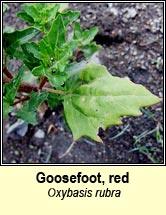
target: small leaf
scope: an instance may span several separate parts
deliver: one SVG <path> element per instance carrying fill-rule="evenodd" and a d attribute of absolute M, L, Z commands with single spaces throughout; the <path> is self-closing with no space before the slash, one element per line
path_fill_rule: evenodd
<path fill-rule="evenodd" d="M 32 74 L 35 76 L 40 76 L 38 77 L 43 76 L 45 75 L 45 69 L 43 65 L 39 65 L 41 66 L 36 67 L 32 70 Z"/>
<path fill-rule="evenodd" d="M 36 5 L 40 3 L 35 4 L 33 3 L 26 3 L 28 4 L 24 4 L 22 7 L 26 13 L 29 17 L 33 18 L 34 22 L 40 22 L 40 12 L 37 7 L 38 6 Z"/>
<path fill-rule="evenodd" d="M 41 32 L 38 29 L 31 27 L 23 30 L 17 30 L 11 33 L 4 33 L 3 38 L 3 46 L 7 53 L 8 54 L 12 56 L 13 56 L 16 49 L 21 45 L 29 41 L 39 34 Z"/>
<path fill-rule="evenodd" d="M 9 113 L 13 111 L 14 109 L 14 107 L 9 105 L 9 104 L 6 99 L 7 98 L 3 98 L 3 117 L 7 116 L 8 114 Z"/>
<path fill-rule="evenodd" d="M 21 119 L 22 119 L 28 123 L 35 125 L 38 123 L 36 117 L 36 111 L 39 106 L 46 100 L 48 95 L 47 92 L 40 93 L 36 92 L 34 92 L 32 91 L 30 95 L 30 100 L 24 103 L 23 107 L 21 108 L 17 114 L 17 117 Z"/>
<path fill-rule="evenodd" d="M 26 43 L 21 46 L 23 51 L 24 59 L 22 59 L 25 65 L 31 70 L 35 67 L 39 66 L 41 63 L 42 62 L 38 59 L 40 55 L 39 49 L 36 43 L 32 42 L 30 43 Z"/>
<path fill-rule="evenodd" d="M 97 51 L 101 50 L 101 46 L 94 43 L 90 43 L 92 44 L 89 44 L 81 48 L 81 51 L 83 51 L 85 57 L 90 57 L 91 56 Z"/>
<path fill-rule="evenodd" d="M 19 70 L 19 71 L 16 77 L 12 79 L 10 83 L 5 84 L 5 88 L 6 94 L 5 93 L 6 101 L 11 104 L 13 103 L 19 87 L 21 82 L 21 80 L 25 70 L 25 68 L 23 65 Z"/>
<path fill-rule="evenodd" d="M 94 38 L 98 31 L 98 28 L 96 27 L 91 27 L 91 28 L 84 31 L 83 32 L 80 25 L 77 21 L 74 26 L 74 40 L 75 38 L 78 42 L 79 47 L 80 46 L 84 46 L 89 44 Z"/>
<path fill-rule="evenodd" d="M 82 136 L 87 136 L 99 142 L 102 142 L 98 135 L 97 136 L 99 127 L 106 129 L 107 126 L 120 124 L 122 123 L 120 119 L 121 116 L 137 116 L 141 115 L 141 111 L 139 109 L 142 107 L 149 106 L 157 103 L 161 100 L 158 97 L 149 92 L 146 88 L 139 84 L 135 84 L 128 80 L 110 75 L 104 66 L 98 65 L 90 62 L 85 68 L 79 75 L 79 81 L 83 83 L 82 85 L 72 91 L 72 92 L 65 96 L 64 103 L 64 110 L 67 121 L 69 126 L 73 132 L 74 140 L 78 139 Z"/>
<path fill-rule="evenodd" d="M 76 20 L 77 20 L 80 15 L 80 12 L 78 11 L 74 11 L 68 10 L 70 11 L 67 11 L 63 13 L 61 13 L 61 14 L 63 21 L 65 27 L 66 27 L 71 23 Z"/>
<path fill-rule="evenodd" d="M 74 39 L 81 39 L 82 37 L 82 32 L 83 34 L 80 23 L 78 22 L 77 21 L 74 25 Z"/>
<path fill-rule="evenodd" d="M 98 31 L 98 28 L 97 27 L 93 27 L 89 29 L 88 29 L 83 32 L 83 38 L 81 42 L 81 45 L 85 46 L 86 45 L 90 43 L 94 38 Z"/>
<path fill-rule="evenodd" d="M 47 22 L 46 23 L 54 19 L 55 19 L 57 13 L 60 7 L 60 5 L 56 3 L 47 3 L 48 5 L 46 9 L 47 13 Z"/>
<path fill-rule="evenodd" d="M 28 23 L 32 25 L 34 24 L 34 21 L 32 17 L 25 12 L 23 11 L 21 11 L 17 13 L 17 17 L 18 17 Z"/>

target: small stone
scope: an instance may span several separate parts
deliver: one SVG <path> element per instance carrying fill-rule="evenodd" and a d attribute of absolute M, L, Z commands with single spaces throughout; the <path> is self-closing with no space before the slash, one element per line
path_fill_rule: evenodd
<path fill-rule="evenodd" d="M 16 163 L 16 161 L 14 160 L 12 160 L 11 163 Z"/>
<path fill-rule="evenodd" d="M 137 10 L 134 8 L 128 8 L 127 11 L 126 17 L 129 18 L 134 18 L 137 14 Z"/>
<path fill-rule="evenodd" d="M 16 132 L 19 136 L 24 137 L 28 130 L 28 125 L 29 124 L 25 123 L 17 129 Z"/>
<path fill-rule="evenodd" d="M 49 146 L 51 144 L 48 142 L 44 142 L 44 146 Z"/>
<path fill-rule="evenodd" d="M 42 130 L 40 129 L 37 131 L 36 132 L 34 135 L 34 137 L 41 139 L 43 139 L 45 136 L 45 132 Z"/>
<path fill-rule="evenodd" d="M 118 11 L 115 7 L 111 7 L 113 8 L 110 8 L 110 12 L 115 16 L 118 16 Z"/>
<path fill-rule="evenodd" d="M 33 145 L 29 145 L 30 150 L 31 149 L 34 149 L 34 146 Z"/>
<path fill-rule="evenodd" d="M 18 151 L 14 151 L 14 153 L 17 157 L 19 154 L 19 152 Z"/>
<path fill-rule="evenodd" d="M 25 122 L 22 120 L 18 119 L 14 124 L 10 125 L 10 128 L 9 126 L 6 132 L 8 134 L 9 134 L 14 131 L 15 131 L 22 126 Z"/>

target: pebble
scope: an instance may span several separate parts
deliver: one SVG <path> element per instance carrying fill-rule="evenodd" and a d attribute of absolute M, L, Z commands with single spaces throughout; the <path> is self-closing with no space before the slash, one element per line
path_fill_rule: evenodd
<path fill-rule="evenodd" d="M 108 3 L 109 9 L 111 13 L 115 16 L 118 16 L 118 12 L 119 13 L 117 8 L 113 6 L 113 3 Z"/>
<path fill-rule="evenodd" d="M 14 153 L 17 157 L 19 154 L 19 152 L 15 150 Z"/>
<path fill-rule="evenodd" d="M 125 18 L 130 19 L 131 18 L 135 18 L 135 17 L 137 14 L 137 10 L 134 8 L 125 8 L 123 12 L 124 12 L 124 14 Z"/>
<path fill-rule="evenodd" d="M 23 120 L 18 119 L 16 122 L 9 127 L 8 128 L 6 132 L 8 134 L 14 131 L 16 131 L 22 127 L 25 123 Z"/>
<path fill-rule="evenodd" d="M 43 139 L 45 136 L 45 132 L 43 130 L 39 129 L 39 131 L 38 129 L 34 135 L 34 137 L 41 139 Z"/>
<path fill-rule="evenodd" d="M 28 125 L 29 124 L 25 123 L 21 126 L 19 126 L 21 127 L 17 129 L 16 132 L 19 136 L 24 137 L 28 130 Z"/>

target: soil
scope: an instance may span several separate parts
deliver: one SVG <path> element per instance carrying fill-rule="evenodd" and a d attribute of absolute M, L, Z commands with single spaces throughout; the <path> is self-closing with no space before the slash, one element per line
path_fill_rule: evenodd
<path fill-rule="evenodd" d="M 163 163 L 163 148 L 162 144 L 163 132 L 163 102 L 142 110 L 143 114 L 139 117 L 123 117 L 123 125 L 109 127 L 104 132 L 101 128 L 99 132 L 104 144 L 95 142 L 85 137 L 80 139 L 77 143 L 73 143 L 71 133 L 65 124 L 62 108 L 52 112 L 48 110 L 43 118 L 40 117 L 38 126 L 33 126 L 24 124 L 16 129 L 12 132 L 7 133 L 8 129 L 17 121 L 13 113 L 4 120 L 3 125 L 3 164 L 26 164 L 78 164 L 83 163 L 88 164 L 92 163 L 103 164 L 138 164 Z M 102 45 L 103 49 L 95 57 L 101 64 L 105 65 L 110 73 L 117 76 L 127 78 L 136 83 L 142 84 L 153 93 L 163 99 L 163 3 L 158 3 L 69 3 L 71 9 L 81 11 L 80 23 L 84 29 L 94 26 L 98 26 L 99 32 L 95 39 L 97 43 Z M 19 11 L 21 3 L 8 3 L 10 10 L 4 16 L 4 26 L 9 25 L 21 29 L 26 24 L 16 18 L 15 12 Z M 53 128 L 48 135 L 47 130 L 52 123 L 56 128 L 55 132 Z M 19 64 L 16 61 L 12 66 L 13 71 L 17 69 Z M 26 129 L 26 134 L 19 133 L 20 129 Z M 156 129 L 161 134 L 156 136 Z M 35 132 L 40 132 L 40 138 Z"/>

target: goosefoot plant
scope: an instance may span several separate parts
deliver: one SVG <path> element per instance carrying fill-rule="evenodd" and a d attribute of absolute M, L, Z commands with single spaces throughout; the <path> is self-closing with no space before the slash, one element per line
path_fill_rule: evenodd
<path fill-rule="evenodd" d="M 10 28 L 4 29 L 3 38 L 4 57 L 3 72 L 3 112 L 5 117 L 14 107 L 18 103 L 22 104 L 21 108 L 17 111 L 17 117 L 33 125 L 37 125 L 36 111 L 43 102 L 46 102 L 51 109 L 56 108 L 59 104 L 63 104 L 66 121 L 73 134 L 74 141 L 83 136 L 87 136 L 98 142 L 103 142 L 98 135 L 98 131 L 100 127 L 104 129 L 111 125 L 117 125 L 122 123 L 120 117 L 125 116 L 137 116 L 141 115 L 140 108 L 158 103 L 160 99 L 154 95 L 141 85 L 133 83 L 129 80 L 113 76 L 107 71 L 106 67 L 95 63 L 90 60 L 91 55 L 101 48 L 93 40 L 98 31 L 97 27 L 93 27 L 87 30 L 83 31 L 78 21 L 76 21 L 80 15 L 80 11 L 64 10 L 61 8 L 65 4 L 49 3 L 27 3 L 22 6 L 22 11 L 17 13 L 17 16 L 27 22 L 30 26 L 22 30 L 11 30 Z M 23 63 L 17 74 L 13 75 L 8 66 L 7 60 L 16 58 Z M 7 5 L 3 4 L 3 11 L 7 10 Z M 84 57 L 82 61 L 79 60 L 80 56 Z"/>

